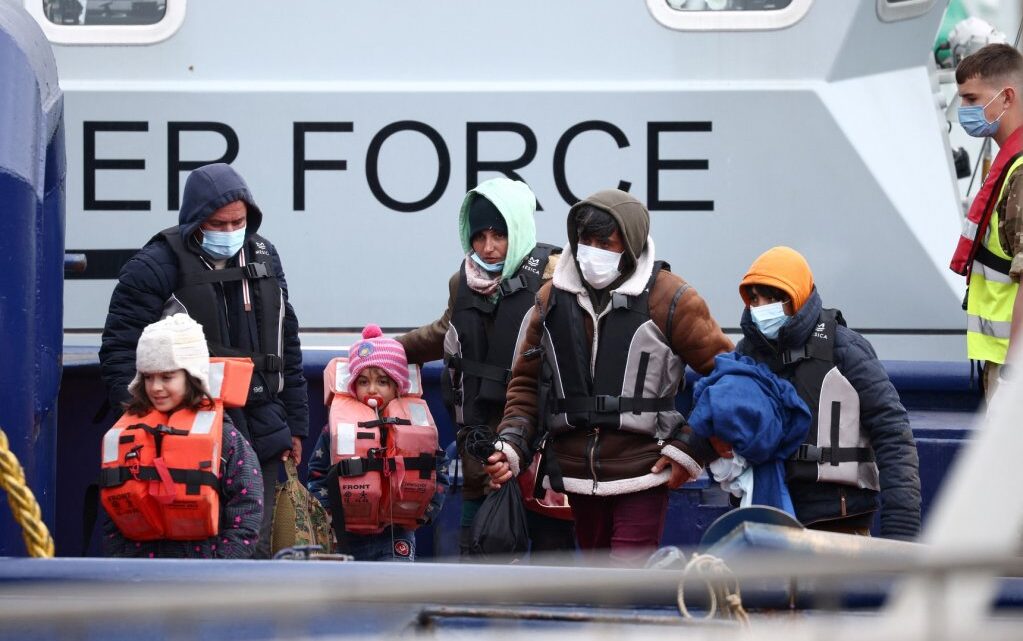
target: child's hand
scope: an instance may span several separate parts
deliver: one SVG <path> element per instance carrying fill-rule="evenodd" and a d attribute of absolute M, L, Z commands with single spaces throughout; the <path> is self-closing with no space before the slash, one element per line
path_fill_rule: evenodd
<path fill-rule="evenodd" d="M 300 465 L 302 458 L 302 440 L 298 437 L 292 436 L 291 439 L 292 448 L 289 450 L 285 450 L 282 454 L 282 461 L 290 458 L 293 460 L 296 466 Z"/>
<path fill-rule="evenodd" d="M 484 466 L 484 471 L 490 476 L 489 483 L 492 488 L 496 489 L 498 488 L 513 477 L 510 465 L 504 452 L 500 451 L 495 451 L 487 460 L 488 464 Z"/>

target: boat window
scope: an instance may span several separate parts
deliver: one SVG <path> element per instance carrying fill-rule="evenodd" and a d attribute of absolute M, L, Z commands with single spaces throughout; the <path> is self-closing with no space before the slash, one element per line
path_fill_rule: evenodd
<path fill-rule="evenodd" d="M 677 30 L 711 31 L 716 30 L 761 30 L 785 28 L 798 22 L 807 12 L 814 0 L 646 0 L 648 9 L 656 20 L 666 27 Z"/>
<path fill-rule="evenodd" d="M 41 26 L 51 42 L 62 44 L 152 44 L 164 40 L 177 31 L 183 21 L 186 0 L 25 0 L 25 6 Z"/>
<path fill-rule="evenodd" d="M 877 12 L 878 16 L 882 21 L 889 22 L 907 19 L 916 17 L 928 12 L 935 5 L 936 0 L 877 0 Z"/>
<path fill-rule="evenodd" d="M 151 25 L 160 22 L 166 13 L 166 0 L 43 0 L 44 15 L 53 23 L 59 25 Z"/>
<path fill-rule="evenodd" d="M 668 5 L 673 9 L 685 11 L 768 11 L 784 9 L 790 5 L 792 0 L 666 0 Z"/>

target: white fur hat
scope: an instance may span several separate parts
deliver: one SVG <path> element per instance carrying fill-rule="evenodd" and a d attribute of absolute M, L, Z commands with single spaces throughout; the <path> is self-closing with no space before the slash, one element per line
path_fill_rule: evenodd
<path fill-rule="evenodd" d="M 202 326 L 185 314 L 178 313 L 151 324 L 144 328 L 136 348 L 136 376 L 127 387 L 132 393 L 142 380 L 142 374 L 177 370 L 183 369 L 200 381 L 204 390 L 209 394 L 209 354 Z"/>

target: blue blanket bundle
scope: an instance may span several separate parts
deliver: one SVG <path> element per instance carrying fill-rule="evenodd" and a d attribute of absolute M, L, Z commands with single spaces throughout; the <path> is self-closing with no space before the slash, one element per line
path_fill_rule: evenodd
<path fill-rule="evenodd" d="M 785 481 L 784 461 L 795 453 L 807 435 L 811 419 L 811 412 L 790 383 L 776 375 L 765 365 L 733 352 L 716 356 L 714 372 L 696 382 L 694 389 L 694 406 L 689 421 L 695 433 L 706 438 L 714 436 L 730 444 L 735 452 L 747 459 L 753 467 L 754 477 L 752 503 L 776 507 L 794 515 L 794 510 Z"/>

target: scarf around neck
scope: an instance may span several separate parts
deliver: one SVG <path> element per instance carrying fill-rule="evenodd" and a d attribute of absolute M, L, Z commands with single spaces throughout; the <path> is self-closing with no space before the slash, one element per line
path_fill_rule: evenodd
<path fill-rule="evenodd" d="M 495 295 L 501 281 L 501 272 L 492 273 L 488 272 L 481 267 L 471 258 L 471 254 L 467 254 L 465 260 L 465 270 L 467 282 L 470 289 L 486 297 L 490 297 Z"/>

